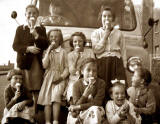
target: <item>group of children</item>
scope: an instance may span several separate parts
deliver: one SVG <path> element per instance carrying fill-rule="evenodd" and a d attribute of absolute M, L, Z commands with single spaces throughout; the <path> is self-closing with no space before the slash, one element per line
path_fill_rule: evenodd
<path fill-rule="evenodd" d="M 110 34 L 113 35 L 112 32 L 105 31 L 109 35 L 104 37 L 102 43 L 97 46 L 94 43 L 94 50 L 85 48 L 86 38 L 82 32 L 76 32 L 72 34 L 70 44 L 73 49 L 71 52 L 67 53 L 62 46 L 63 40 L 63 36 L 60 29 L 53 29 L 48 32 L 48 41 L 44 34 L 45 30 L 44 27 L 35 27 L 35 23 L 38 13 L 36 6 L 30 5 L 26 8 L 26 13 L 32 17 L 28 17 L 28 27 L 22 26 L 16 31 L 22 35 L 16 37 L 15 41 L 18 45 L 14 43 L 14 47 L 18 54 L 17 61 L 18 59 L 20 70 L 14 69 L 9 72 L 7 76 L 11 83 L 9 85 L 5 90 L 5 113 L 2 122 L 5 123 L 20 123 L 34 123 L 35 106 L 31 104 L 39 104 L 44 106 L 45 120 L 45 124 L 51 124 L 51 117 L 53 120 L 53 124 L 58 124 L 62 99 L 66 99 L 69 105 L 68 111 L 67 124 L 74 124 L 78 123 L 89 124 L 141 124 L 152 123 L 151 115 L 155 110 L 155 100 L 151 90 L 147 87 L 151 80 L 151 75 L 149 71 L 141 67 L 135 69 L 132 79 L 132 86 L 127 89 L 124 73 L 119 77 L 116 73 L 117 79 L 114 80 L 110 79 L 110 86 L 108 89 L 108 79 L 104 80 L 100 79 L 99 72 L 99 67 L 104 65 L 105 61 L 112 63 L 101 70 L 102 71 L 111 65 L 120 61 L 120 66 L 124 66 L 121 58 L 119 61 L 120 53 L 120 48 L 117 46 L 122 34 L 118 32 L 119 38 L 116 39 L 116 44 L 111 44 L 114 48 L 113 50 L 107 47 L 107 52 L 105 51 L 102 56 L 106 58 L 104 62 L 101 61 L 100 53 L 97 53 L 99 47 L 103 47 L 100 45 L 104 45 L 105 38 L 108 38 Z M 40 89 L 30 89 L 24 85 L 27 81 L 26 76 L 30 76 L 33 62 L 40 65 L 41 70 L 45 69 L 45 72 L 41 78 L 43 82 Z M 102 15 L 106 17 L 108 16 L 112 19 L 112 15 L 111 10 L 106 9 Z M 110 26 L 108 30 L 116 32 L 117 31 Z M 15 117 L 20 117 L 20 121 L 15 119 Z M 31 88 L 33 83 L 37 83 L 36 81 L 32 81 Z M 110 96 L 106 96 L 106 92 L 110 94 Z M 106 97 L 110 97 L 110 99 L 106 101 Z M 37 91 L 39 92 L 37 96 L 35 95 Z M 22 37 L 28 37 L 28 40 Z M 117 64 L 116 66 L 111 68 L 117 68 Z M 104 72 L 108 74 L 112 72 Z M 106 104 L 104 110 L 104 102 Z M 97 56 L 99 60 L 97 61 Z M 100 65 L 100 60 L 102 65 Z M 17 31 L 23 30 L 20 32 Z M 122 77 L 122 80 L 119 79 Z"/>
<path fill-rule="evenodd" d="M 155 100 L 151 90 L 148 87 L 148 85 L 151 81 L 151 75 L 149 71 L 142 68 L 136 69 L 132 78 L 132 86 L 127 89 L 127 91 L 123 81 L 117 80 L 112 81 L 112 86 L 110 89 L 110 95 L 111 99 L 107 103 L 105 109 L 102 107 L 102 103 L 105 96 L 105 82 L 97 77 L 97 69 L 96 60 L 92 58 L 86 58 L 82 63 L 81 68 L 81 72 L 84 78 L 80 78 L 75 84 L 73 88 L 73 104 L 68 108 L 69 112 L 67 120 L 67 124 L 73 124 L 78 122 L 82 122 L 84 124 L 91 124 L 96 123 L 101 124 L 105 123 L 114 124 L 144 124 L 148 123 L 152 124 L 152 120 L 151 116 L 155 110 Z M 10 85 L 6 88 L 5 93 L 5 97 L 6 109 L 11 112 L 6 113 L 6 117 L 13 118 L 12 123 L 22 123 L 20 120 L 16 121 L 13 117 L 20 117 L 26 120 L 33 122 L 34 115 L 32 113 L 33 111 L 31 106 L 33 102 L 32 98 L 26 90 L 22 86 L 23 82 L 22 81 L 22 74 L 20 70 L 15 69 L 10 71 L 7 78 L 11 81 Z M 38 102 L 41 105 L 44 101 L 45 108 L 46 124 L 50 124 L 50 118 L 46 116 L 51 116 L 51 104 L 53 109 L 53 114 L 59 114 L 54 112 L 60 112 L 60 109 L 61 97 L 64 92 L 64 83 L 62 79 L 60 84 L 57 81 L 57 85 L 52 82 L 53 86 L 48 85 L 48 82 L 45 82 L 46 78 L 45 79 L 43 85 L 47 85 L 45 86 L 52 89 L 51 93 L 45 92 L 41 95 L 39 95 Z M 41 87 L 40 93 L 45 90 Z M 17 83 L 20 83 L 20 88 L 18 88 Z M 105 116 L 108 118 L 106 123 Z M 56 115 L 53 115 L 53 118 L 56 118 Z M 127 96 L 129 96 L 129 100 L 127 100 Z M 48 96 L 44 95 L 48 93 Z"/>

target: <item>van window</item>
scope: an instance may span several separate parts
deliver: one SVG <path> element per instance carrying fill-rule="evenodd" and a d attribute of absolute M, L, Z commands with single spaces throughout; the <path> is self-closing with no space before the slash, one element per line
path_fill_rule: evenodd
<path fill-rule="evenodd" d="M 40 23 L 41 23 L 46 26 L 60 26 L 75 27 L 92 28 L 96 28 L 101 26 L 101 20 L 100 18 L 98 19 L 101 6 L 104 5 L 110 6 L 112 8 L 116 15 L 116 24 L 119 25 L 120 29 L 125 30 L 133 30 L 136 26 L 136 22 L 134 9 L 131 0 L 39 0 L 39 5 L 40 15 L 39 19 Z"/>

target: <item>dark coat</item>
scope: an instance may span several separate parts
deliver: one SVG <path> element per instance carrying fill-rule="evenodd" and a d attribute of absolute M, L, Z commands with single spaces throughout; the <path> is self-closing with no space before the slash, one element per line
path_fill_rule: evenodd
<path fill-rule="evenodd" d="M 39 35 L 38 39 L 35 40 L 33 36 L 30 32 L 30 28 L 29 30 L 28 26 L 26 26 L 22 25 L 17 28 L 15 36 L 13 45 L 13 49 L 17 52 L 17 66 L 21 69 L 30 69 L 31 67 L 32 62 L 34 55 L 35 54 L 30 53 L 26 53 L 26 50 L 28 46 L 33 46 L 34 44 L 35 43 L 37 47 L 41 49 L 41 52 L 37 54 L 38 60 L 42 68 L 42 58 L 43 50 L 45 50 L 48 46 L 48 42 L 47 38 L 46 31 L 45 27 L 42 26 L 36 27 L 36 30 Z"/>

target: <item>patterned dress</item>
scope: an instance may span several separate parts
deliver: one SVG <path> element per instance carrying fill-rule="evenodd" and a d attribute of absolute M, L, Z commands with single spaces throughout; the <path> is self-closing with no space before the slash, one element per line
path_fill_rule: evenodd
<path fill-rule="evenodd" d="M 45 70 L 44 80 L 40 91 L 38 100 L 38 104 L 45 105 L 51 105 L 53 101 L 54 103 L 55 101 L 61 103 L 61 99 L 63 95 L 66 86 L 66 82 L 64 80 L 62 81 L 58 84 L 54 84 L 53 81 L 55 81 L 60 78 L 60 76 L 64 78 L 65 79 L 68 75 L 69 74 L 68 71 L 66 55 L 66 51 L 62 48 L 60 47 L 56 49 L 58 50 L 52 50 L 49 55 L 47 62 L 44 64 L 47 64 L 46 71 Z"/>
<path fill-rule="evenodd" d="M 88 110 L 81 111 L 78 117 L 76 118 L 73 117 L 71 113 L 72 112 L 69 112 L 67 120 L 67 124 L 106 124 L 105 121 L 106 123 L 105 118 L 105 112 L 103 107 L 97 106 L 93 106 L 87 109 Z"/>

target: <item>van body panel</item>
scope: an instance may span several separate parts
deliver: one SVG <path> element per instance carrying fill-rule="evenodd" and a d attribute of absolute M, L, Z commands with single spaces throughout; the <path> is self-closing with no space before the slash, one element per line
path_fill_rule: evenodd
<path fill-rule="evenodd" d="M 132 9 L 134 13 L 136 21 L 135 26 L 136 27 L 132 30 L 121 30 L 123 33 L 124 39 L 126 44 L 127 58 L 133 56 L 138 56 L 142 58 L 144 67 L 147 67 L 149 70 L 151 62 L 150 61 L 150 56 L 147 51 L 147 50 L 143 48 L 143 43 L 142 20 L 142 6 L 136 5 L 134 4 L 133 0 L 131 0 L 133 5 L 133 7 Z M 86 35 L 87 41 L 91 43 L 91 35 L 94 30 L 98 28 L 92 28 L 80 27 L 66 26 L 62 25 L 64 26 L 45 26 L 47 30 L 47 32 L 52 29 L 54 28 L 58 28 L 62 30 L 63 35 L 64 39 L 64 42 L 63 47 L 69 52 L 71 49 L 69 44 L 70 38 L 71 35 L 75 32 L 82 32 Z M 127 79 L 130 79 L 130 75 L 128 71 L 126 71 L 127 73 Z M 93 21 L 95 21 L 94 19 Z"/>

